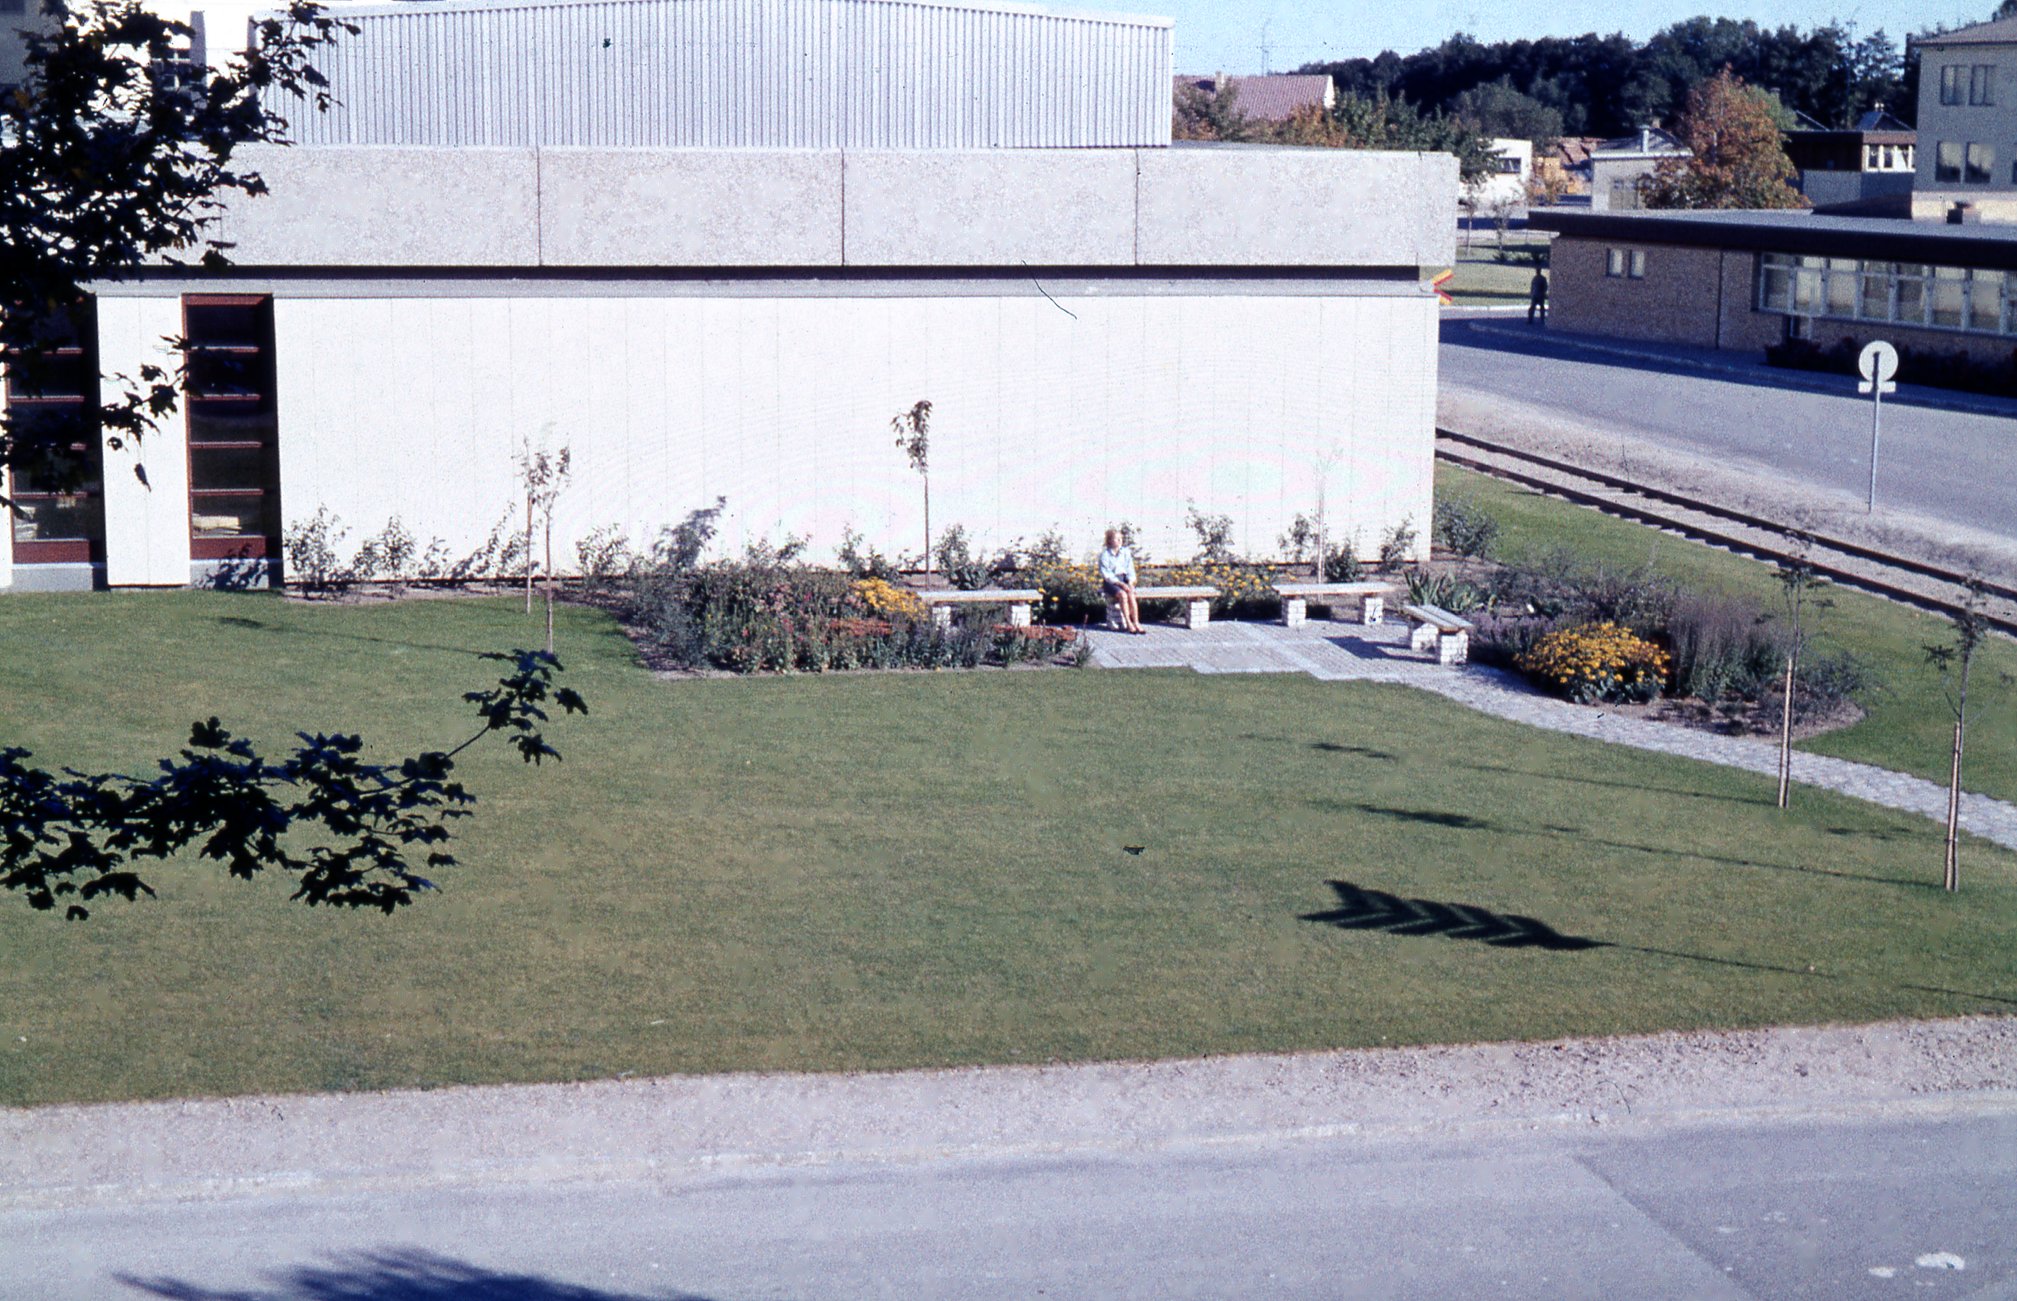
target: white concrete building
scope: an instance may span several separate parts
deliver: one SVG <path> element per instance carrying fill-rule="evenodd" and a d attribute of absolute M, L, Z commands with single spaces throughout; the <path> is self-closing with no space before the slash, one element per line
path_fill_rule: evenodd
<path fill-rule="evenodd" d="M 852 529 L 889 554 L 919 550 L 922 496 L 888 423 L 920 398 L 932 401 L 932 520 L 995 546 L 1057 528 L 1079 549 L 1125 519 L 1157 555 L 1188 555 L 1187 507 L 1233 516 L 1241 548 L 1268 555 L 1291 519 L 1325 497 L 1329 519 L 1370 546 L 1405 519 L 1426 539 L 1431 509 L 1437 312 L 1425 275 L 1451 261 L 1458 177 L 1452 156 L 1230 147 L 900 151 L 330 146 L 255 153 L 272 194 L 233 203 L 220 224 L 236 266 L 215 274 L 166 267 L 98 291 L 80 340 L 78 376 L 134 371 L 178 335 L 191 342 L 191 381 L 182 406 L 135 449 L 98 448 L 103 472 L 86 493 L 61 496 L 14 484 L 25 511 L 0 541 L 0 582 L 19 588 L 185 585 L 230 567 L 274 567 L 287 530 L 327 509 L 359 539 L 393 520 L 461 555 L 522 506 L 513 459 L 526 444 L 571 448 L 575 480 L 557 504 L 556 559 L 572 562 L 575 538 L 612 525 L 638 541 L 725 497 L 723 545 L 803 535 L 824 556 Z"/>
<path fill-rule="evenodd" d="M 1492 170 L 1482 177 L 1467 184 L 1464 189 L 1465 202 L 1476 213 L 1485 213 L 1502 204 L 1524 207 L 1528 201 L 1530 180 L 1533 173 L 1533 143 L 1526 139 L 1495 138 L 1490 141 L 1494 157 Z"/>

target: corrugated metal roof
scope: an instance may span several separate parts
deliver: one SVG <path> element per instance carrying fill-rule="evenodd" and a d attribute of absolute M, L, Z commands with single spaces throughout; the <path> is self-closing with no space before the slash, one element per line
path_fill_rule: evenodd
<path fill-rule="evenodd" d="M 295 141 L 306 144 L 912 149 L 1156 146 L 1169 143 L 1171 126 L 1171 26 L 1168 19 L 1076 13 L 958 0 L 506 0 L 502 3 L 341 8 L 338 14 L 361 28 L 315 56 L 340 104 L 320 115 L 278 95 L 268 101 L 291 120 Z"/>

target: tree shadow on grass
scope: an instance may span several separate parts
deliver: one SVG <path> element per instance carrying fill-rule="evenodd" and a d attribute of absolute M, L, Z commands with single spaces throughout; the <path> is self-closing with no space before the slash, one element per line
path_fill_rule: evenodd
<path fill-rule="evenodd" d="M 1715 854 L 1676 846 L 1645 845 L 1596 837 L 1581 828 L 1557 824 L 1539 824 L 1533 827 L 1510 826 L 1460 813 L 1435 810 L 1415 810 L 1370 804 L 1321 799 L 1310 802 L 1314 807 L 1337 813 L 1359 813 L 1423 825 L 1470 831 L 1484 831 L 1502 835 L 1548 835 L 1573 838 L 1585 846 L 1653 856 L 1686 859 L 1748 869 L 1776 871 L 1897 886 L 1918 890 L 1939 888 L 1935 883 L 1906 876 L 1885 876 Z M 1847 834 L 1843 828 L 1829 828 L 1830 834 Z"/>
<path fill-rule="evenodd" d="M 467 647 L 414 641 L 406 639 L 378 637 L 355 633 L 319 628 L 311 630 L 244 617 L 243 616 L 216 616 L 215 622 L 222 626 L 237 629 L 268 632 L 285 636 L 310 636 L 317 640 L 346 640 L 376 645 L 401 646 L 416 650 L 430 650 L 480 658 L 484 652 Z"/>
<path fill-rule="evenodd" d="M 532 1275 L 499 1272 L 419 1249 L 403 1248 L 342 1255 L 323 1265 L 301 1265 L 268 1273 L 271 1282 L 246 1288 L 213 1288 L 179 1279 L 118 1276 L 118 1281 L 139 1294 L 173 1301 L 706 1301 L 696 1294 L 681 1292 L 652 1294 L 622 1293 L 558 1282 Z"/>
<path fill-rule="evenodd" d="M 1773 803 L 1761 797 L 1754 798 L 1620 780 L 1614 780 L 1557 771 L 1537 771 L 1487 763 L 1465 763 L 1458 765 L 1475 771 L 1495 773 L 1529 779 L 1541 779 L 1635 791 L 1662 793 L 1690 798 L 1748 805 L 1767 806 Z"/>
<path fill-rule="evenodd" d="M 1835 974 L 1797 967 L 1563 934 L 1547 923 L 1526 915 L 1500 912 L 1480 905 L 1405 897 L 1335 879 L 1328 883 L 1340 902 L 1336 908 L 1299 915 L 1300 919 L 1347 930 L 1376 931 L 1394 936 L 1479 942 L 1501 948 L 1526 948 L 1561 953 L 1606 949 L 1817 980 L 1837 980 Z M 1967 998 L 2017 1007 L 2017 998 L 1929 985 L 1901 984 L 1895 988 Z"/>
<path fill-rule="evenodd" d="M 1349 754 L 1380 761 L 1394 761 L 1399 757 L 1390 752 L 1363 746 L 1342 744 L 1329 741 L 1317 741 L 1309 744 L 1311 749 L 1326 753 Z"/>

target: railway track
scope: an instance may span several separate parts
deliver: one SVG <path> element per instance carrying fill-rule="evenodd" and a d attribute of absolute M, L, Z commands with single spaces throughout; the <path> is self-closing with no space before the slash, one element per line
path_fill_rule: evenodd
<path fill-rule="evenodd" d="M 1958 612 L 1966 598 L 1967 574 L 1844 539 L 1800 530 L 1772 520 L 1671 491 L 1438 427 L 1436 455 L 1439 459 L 1562 498 L 1774 562 L 1803 561 L 1831 580 L 1943 614 Z M 2017 637 L 2017 586 L 1982 580 L 1983 614 L 1997 630 Z"/>

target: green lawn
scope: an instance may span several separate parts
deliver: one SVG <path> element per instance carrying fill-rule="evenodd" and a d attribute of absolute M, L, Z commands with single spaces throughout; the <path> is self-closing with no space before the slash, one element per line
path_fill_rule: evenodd
<path fill-rule="evenodd" d="M 1509 232 L 1504 243 L 1512 261 L 1502 263 L 1497 258 L 1496 233 L 1488 228 L 1473 232 L 1471 249 L 1465 250 L 1461 231 L 1457 239 L 1455 275 L 1444 287 L 1459 304 L 1475 306 L 1527 302 L 1533 270 L 1529 257 L 1531 251 L 1545 252 L 1549 245 L 1548 238 L 1527 236 L 1522 232 Z"/>
<path fill-rule="evenodd" d="M 1924 647 L 1951 640 L 1951 626 L 1941 617 L 1850 589 L 1831 590 L 1834 606 L 1818 614 L 1822 643 L 1852 652 L 1875 670 L 1880 685 L 1865 700 L 1869 715 L 1858 725 L 1803 742 L 1801 748 L 1917 774 L 1945 785 L 1949 775 L 1952 724 L 1939 675 L 1926 664 Z M 1772 567 L 1742 556 L 1678 538 L 1449 465 L 1437 465 L 1438 488 L 1476 496 L 1503 524 L 1501 552 L 1511 556 L 1565 546 L 1593 560 L 1626 569 L 1648 564 L 1689 585 L 1752 595 L 1778 608 L 1780 590 Z M 1974 672 L 1964 787 L 2017 803 L 2017 690 L 2002 675 L 2017 675 L 2017 643 L 1993 636 L 1979 655 Z"/>
<path fill-rule="evenodd" d="M 442 893 L 392 917 L 314 912 L 284 903 L 279 882 L 235 884 L 200 866 L 158 870 L 161 899 L 106 907 L 80 925 L 0 904 L 0 1103 L 26 1103 L 772 1068 L 820 1069 L 1135 1057 L 1952 1014 L 2017 1005 L 2017 857 L 1970 842 L 1962 895 L 1941 893 L 1935 824 L 1803 789 L 1791 814 L 1774 811 L 1765 779 L 1520 728 L 1399 687 L 1169 672 L 1013 672 L 660 682 L 639 669 L 608 619 L 564 610 L 560 647 L 595 714 L 554 729 L 568 761 L 535 773 L 496 753 L 469 765 L 481 803 Z M 485 673 L 469 652 L 533 640 L 538 628 L 504 600 L 309 607 L 263 596 L 175 593 L 0 599 L 0 711 L 7 738 L 56 763 L 135 764 L 178 740 L 189 718 L 216 712 L 269 739 L 292 725 L 359 728 L 391 747 L 437 744 L 460 728 L 455 696 Z M 1603 948 L 1512 947 L 1380 927 L 1381 895 L 1355 899 L 1365 930 L 1303 919 L 1341 907 L 1333 882 L 1497 914 L 1421 913 L 1419 930 L 1533 935 L 1525 917 Z"/>

